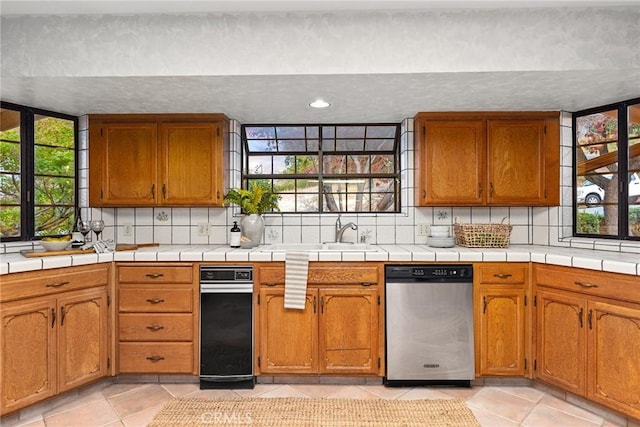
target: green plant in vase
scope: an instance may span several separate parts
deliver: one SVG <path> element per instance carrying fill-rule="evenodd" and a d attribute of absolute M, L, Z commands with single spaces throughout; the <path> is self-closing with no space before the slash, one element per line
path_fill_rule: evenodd
<path fill-rule="evenodd" d="M 224 205 L 233 204 L 239 206 L 245 215 L 241 220 L 241 247 L 246 248 L 251 248 L 259 245 L 261 239 L 264 231 L 264 220 L 262 215 L 267 212 L 279 211 L 278 203 L 281 196 L 272 192 L 266 184 L 251 182 L 248 189 L 230 189 L 223 201 Z"/>

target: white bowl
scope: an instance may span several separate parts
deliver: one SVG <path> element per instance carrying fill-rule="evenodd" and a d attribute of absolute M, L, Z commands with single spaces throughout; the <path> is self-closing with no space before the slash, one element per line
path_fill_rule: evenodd
<path fill-rule="evenodd" d="M 448 231 L 444 232 L 438 231 L 431 231 L 430 237 L 449 237 L 449 233 Z"/>
<path fill-rule="evenodd" d="M 48 251 L 52 251 L 63 250 L 67 248 L 72 243 L 71 240 L 67 240 L 69 241 L 40 241 L 41 247 L 42 245 L 44 249 Z"/>

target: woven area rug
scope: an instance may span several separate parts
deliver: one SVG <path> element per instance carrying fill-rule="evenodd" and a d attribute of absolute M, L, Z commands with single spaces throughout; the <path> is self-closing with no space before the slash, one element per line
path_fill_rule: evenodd
<path fill-rule="evenodd" d="M 180 398 L 169 401 L 150 423 L 148 427 L 191 426 L 258 426 L 262 427 L 353 426 L 374 426 L 378 427 L 403 426 L 420 426 L 477 427 L 481 426 L 462 400 L 376 400 L 293 398 L 252 398 L 232 400 L 222 399 L 218 400 Z"/>

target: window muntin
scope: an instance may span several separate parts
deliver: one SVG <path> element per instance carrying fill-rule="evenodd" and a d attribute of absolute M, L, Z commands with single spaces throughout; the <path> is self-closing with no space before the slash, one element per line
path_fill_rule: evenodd
<path fill-rule="evenodd" d="M 592 236 L 625 239 L 638 239 L 640 235 L 640 149 L 639 141 L 640 127 L 639 100 L 634 100 L 580 112 L 574 114 L 575 162 L 574 170 L 575 184 L 574 234 L 578 236 Z"/>
<path fill-rule="evenodd" d="M 252 181 L 266 182 L 273 191 L 281 195 L 280 208 L 282 212 L 399 212 L 399 140 L 400 126 L 396 124 L 358 124 L 354 125 L 244 125 L 242 134 L 244 155 L 243 187 Z"/>
<path fill-rule="evenodd" d="M 0 147 L 2 154 L 0 161 L 0 197 L 2 221 L 1 240 L 26 240 L 36 237 L 65 234 L 72 230 L 75 219 L 74 214 L 76 210 L 76 171 L 77 121 L 76 117 L 11 104 L 3 103 L 1 109 L 3 124 L 0 133 Z M 9 117 L 13 120 L 5 122 L 5 117 Z"/>

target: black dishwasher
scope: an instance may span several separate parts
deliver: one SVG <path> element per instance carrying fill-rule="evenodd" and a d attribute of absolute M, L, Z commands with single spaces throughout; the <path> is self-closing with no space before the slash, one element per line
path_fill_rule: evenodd
<path fill-rule="evenodd" d="M 253 374 L 253 273 L 251 266 L 208 266 L 202 265 L 200 272 L 200 389 L 241 388 L 254 388 L 255 378 Z"/>

